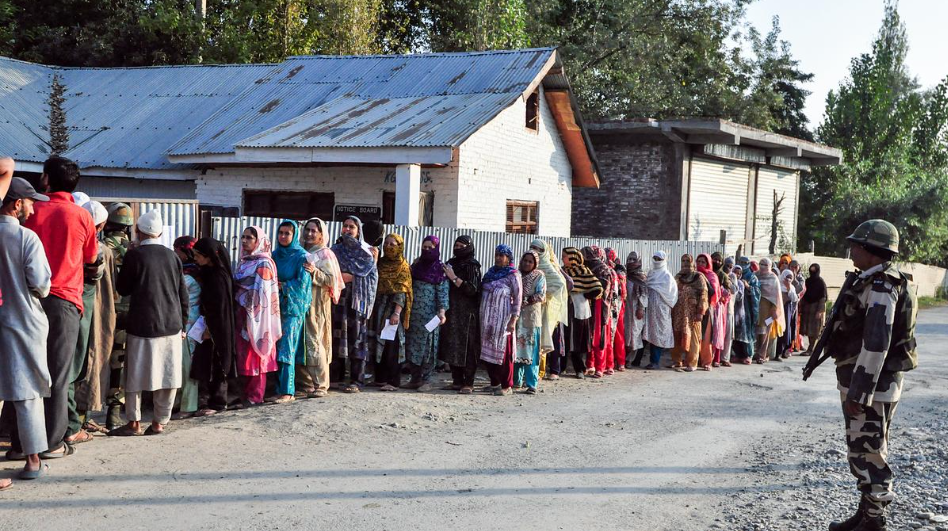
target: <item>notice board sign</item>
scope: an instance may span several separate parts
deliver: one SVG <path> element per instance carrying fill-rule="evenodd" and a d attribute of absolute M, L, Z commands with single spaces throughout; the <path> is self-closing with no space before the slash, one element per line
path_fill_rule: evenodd
<path fill-rule="evenodd" d="M 350 216 L 356 216 L 364 223 L 371 220 L 381 221 L 381 207 L 374 205 L 350 205 L 336 204 L 334 210 L 333 221 L 341 222 Z"/>

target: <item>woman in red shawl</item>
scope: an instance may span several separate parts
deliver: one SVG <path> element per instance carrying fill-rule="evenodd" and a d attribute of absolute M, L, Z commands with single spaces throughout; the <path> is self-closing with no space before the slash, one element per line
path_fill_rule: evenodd
<path fill-rule="evenodd" d="M 627 295 L 627 273 L 625 268 L 619 260 L 617 251 L 611 248 L 605 248 L 608 263 L 613 269 L 617 275 L 618 289 L 619 294 L 617 318 L 613 340 L 613 355 L 606 360 L 606 367 L 605 374 L 609 375 L 616 371 L 624 371 L 626 362 L 625 327 L 625 303 Z"/>
<path fill-rule="evenodd" d="M 699 362 L 702 370 L 711 371 L 714 354 L 714 349 L 723 349 L 724 337 L 720 313 L 722 298 L 721 286 L 718 277 L 711 267 L 712 261 L 709 254 L 700 254 L 696 260 L 697 269 L 706 279 L 708 283 L 708 289 L 709 309 L 703 320 L 702 326 L 703 336 L 699 353 Z"/>
<path fill-rule="evenodd" d="M 586 375 L 601 379 L 606 369 L 606 360 L 611 359 L 616 325 L 619 295 L 618 286 L 618 278 L 614 270 L 606 264 L 606 256 L 603 249 L 595 246 L 586 246 L 582 251 L 585 263 L 603 286 L 603 297 L 592 302 L 593 338 L 593 346 L 588 359 Z"/>

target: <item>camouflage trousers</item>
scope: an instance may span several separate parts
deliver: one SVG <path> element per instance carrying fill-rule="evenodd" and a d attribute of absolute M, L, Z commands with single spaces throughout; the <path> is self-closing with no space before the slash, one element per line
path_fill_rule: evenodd
<path fill-rule="evenodd" d="M 870 517 L 882 516 L 887 505 L 894 500 L 893 483 L 893 473 L 887 461 L 888 453 L 888 441 L 890 425 L 898 404 L 897 402 L 875 402 L 870 406 L 864 407 L 862 412 L 855 416 L 849 416 L 844 412 L 848 453 L 848 461 L 852 474 L 857 478 L 857 487 L 866 503 L 866 512 Z M 845 403 L 845 394 L 841 398 Z"/>

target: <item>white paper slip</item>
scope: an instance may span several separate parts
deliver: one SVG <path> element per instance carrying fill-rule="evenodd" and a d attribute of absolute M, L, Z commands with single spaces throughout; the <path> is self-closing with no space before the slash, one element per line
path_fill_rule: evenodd
<path fill-rule="evenodd" d="M 440 324 L 440 319 L 438 316 L 434 316 L 428 323 L 426 323 L 425 327 L 428 332 L 430 332 L 437 328 L 441 323 Z"/>
<path fill-rule="evenodd" d="M 769 327 L 774 321 L 774 319 L 772 318 L 767 318 L 765 321 L 765 325 Z"/>
<path fill-rule="evenodd" d="M 192 326 L 188 333 L 188 337 L 198 343 L 202 343 L 204 339 L 203 338 L 204 333 L 206 330 L 206 324 L 203 316 L 200 316 L 195 322 Z"/>
<path fill-rule="evenodd" d="M 306 261 L 312 265 L 316 265 L 315 264 L 317 260 L 317 257 L 315 253 L 307 253 L 306 256 Z"/>
<path fill-rule="evenodd" d="M 397 332 L 398 324 L 386 324 L 380 334 L 380 339 L 385 340 L 394 340 Z"/>

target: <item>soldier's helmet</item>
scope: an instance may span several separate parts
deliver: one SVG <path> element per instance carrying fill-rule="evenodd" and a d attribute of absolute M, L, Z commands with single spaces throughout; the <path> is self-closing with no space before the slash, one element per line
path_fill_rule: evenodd
<path fill-rule="evenodd" d="M 129 226 L 133 225 L 132 210 L 127 204 L 121 203 L 114 203 L 108 207 L 108 222 L 119 225 Z"/>
<path fill-rule="evenodd" d="M 884 220 L 878 219 L 874 219 L 863 222 L 859 225 L 851 235 L 847 237 L 848 241 L 865 245 L 898 254 L 899 238 L 898 231 L 894 225 Z"/>

